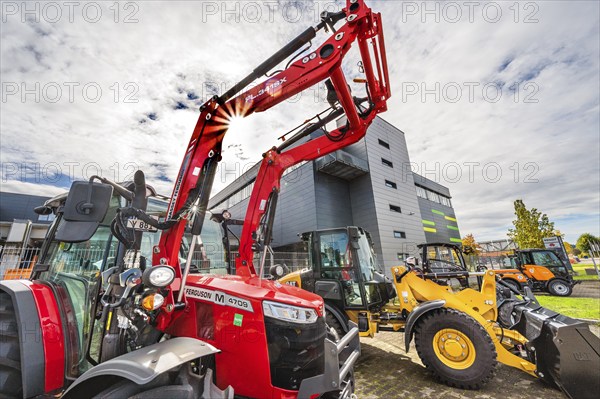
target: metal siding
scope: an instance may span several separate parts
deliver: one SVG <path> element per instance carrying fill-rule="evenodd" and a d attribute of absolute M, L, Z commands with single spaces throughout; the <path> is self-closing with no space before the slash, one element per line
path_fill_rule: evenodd
<path fill-rule="evenodd" d="M 371 233 L 377 255 L 388 275 L 389 268 L 399 263 L 397 253 L 417 254 L 417 244 L 437 240 L 448 242 L 451 236 L 460 237 L 460 232 L 446 229 L 447 224 L 455 224 L 431 212 L 432 207 L 443 211 L 446 215 L 454 217 L 454 209 L 416 197 L 415 178 L 420 179 L 419 183 L 450 197 L 449 189 L 412 173 L 404 133 L 379 117 L 374 120 L 365 138 L 344 151 L 368 161 L 370 173 L 348 181 L 314 171 L 314 163 L 310 162 L 300 167 L 293 177 L 283 180 L 274 227 L 274 247 L 291 244 L 299 241 L 297 233 L 319 229 L 353 225 L 362 227 Z M 254 168 L 227 188 L 213 197 L 211 203 L 225 199 L 252 179 L 257 172 Z M 244 200 L 230 209 L 234 217 L 243 217 L 249 200 Z M 422 219 L 432 220 L 440 230 L 439 234 L 424 233 Z M 405 239 L 394 238 L 394 229 L 407 233 Z M 393 161 L 394 167 L 390 168 L 381 163 L 381 157 Z M 385 179 L 396 182 L 397 190 L 385 186 Z M 389 204 L 401 207 L 402 213 L 390 211 Z M 378 143 L 379 138 L 390 145 L 389 150 Z"/>
<path fill-rule="evenodd" d="M 413 177 L 410 167 L 410 160 L 406 143 L 404 133 L 380 118 L 376 118 L 366 137 L 366 142 L 372 187 L 370 189 L 374 202 L 373 206 L 376 216 L 378 229 L 377 233 L 380 250 L 380 256 L 386 272 L 389 276 L 389 268 L 400 263 L 397 253 L 417 254 L 416 246 L 425 241 L 425 235 L 421 225 L 420 210 L 417 200 Z M 401 239 L 394 237 L 394 230 L 405 232 L 407 238 Z M 400 206 L 403 213 L 392 212 L 389 207 L 390 204 Z M 390 188 L 385 186 L 386 179 L 397 183 L 397 189 Z M 393 162 L 393 169 L 381 163 L 381 157 Z M 379 144 L 379 138 L 389 144 L 389 149 Z"/>
<path fill-rule="evenodd" d="M 34 212 L 34 208 L 44 204 L 50 197 L 39 196 L 14 193 L 0 192 L 0 221 L 12 222 L 16 219 L 29 220 L 38 223 L 38 215 Z M 48 221 L 39 221 L 39 223 L 51 223 Z"/>
<path fill-rule="evenodd" d="M 435 228 L 437 232 L 425 232 L 426 240 L 428 243 L 439 242 L 451 242 L 450 238 L 460 239 L 460 231 L 447 228 L 448 225 L 459 227 L 457 222 L 446 220 L 445 215 L 456 219 L 456 218 L 453 208 L 422 198 L 418 198 L 419 204 L 421 211 L 422 219 L 431 221 L 435 223 L 435 226 L 427 225 L 424 224 L 423 227 Z M 444 216 L 432 211 L 435 210 L 444 213 Z"/>
<path fill-rule="evenodd" d="M 315 175 L 315 195 L 317 200 L 315 204 L 316 212 L 316 228 L 320 229 L 335 228 L 343 226 L 352 225 L 353 222 L 349 186 L 348 182 L 344 180 L 322 173 L 318 172 Z"/>
<path fill-rule="evenodd" d="M 419 174 L 413 173 L 414 177 L 415 183 L 425 188 L 426 188 L 450 198 L 450 190 L 446 187 Z"/>
<path fill-rule="evenodd" d="M 315 183 L 313 163 L 310 162 L 303 165 L 295 171 L 294 177 L 287 180 L 282 180 L 281 189 L 274 225 L 273 234 L 274 239 L 273 244 L 273 248 L 301 241 L 297 234 L 302 232 L 314 230 L 317 223 L 317 212 L 315 208 Z"/>

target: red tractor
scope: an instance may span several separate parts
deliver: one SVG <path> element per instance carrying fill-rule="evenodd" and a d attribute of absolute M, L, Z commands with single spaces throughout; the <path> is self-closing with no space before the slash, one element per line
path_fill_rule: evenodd
<path fill-rule="evenodd" d="M 57 214 L 30 280 L 0 281 L 0 395 L 12 397 L 32 397 L 42 395 L 62 395 L 66 398 L 93 397 L 185 397 L 230 398 L 237 396 L 259 398 L 283 398 L 350 397 L 353 389 L 352 368 L 359 354 L 358 330 L 353 328 L 336 342 L 328 339 L 323 301 L 319 296 L 263 278 L 264 250 L 271 237 L 263 226 L 271 220 L 258 213 L 249 218 L 243 231 L 253 236 L 253 245 L 243 249 L 233 275 L 197 274 L 195 262 L 205 236 L 206 207 L 221 153 L 221 146 L 231 118 L 261 112 L 326 79 L 331 108 L 315 118 L 319 121 L 305 125 L 280 148 L 270 151 L 265 158 L 284 151 L 297 159 L 310 159 L 360 139 L 377 113 L 384 111 L 390 94 L 380 14 L 373 13 L 361 0 L 348 0 L 345 8 L 336 13 L 324 12 L 317 27 L 310 27 L 224 94 L 209 100 L 203 106 L 185 154 L 169 205 L 163 216 L 151 210 L 153 191 L 147 186 L 142 172 L 137 173 L 133 182 L 123 186 L 95 176 L 88 182 L 75 182 L 67 196 L 38 210 Z M 352 96 L 342 70 L 342 60 L 356 40 L 360 52 L 362 77 L 353 79 L 366 90 L 363 99 Z M 318 49 L 288 63 L 287 67 L 257 85 L 246 87 L 309 44 L 322 29 L 334 32 Z M 345 114 L 346 124 L 312 141 L 310 146 L 293 146 L 316 130 Z M 261 272 L 257 274 L 254 265 L 254 253 L 261 254 Z M 259 210 L 269 209 L 277 199 L 274 192 Z M 278 174 L 293 162 L 276 161 L 275 169 Z M 345 24 L 337 29 L 336 24 L 344 19 Z"/>

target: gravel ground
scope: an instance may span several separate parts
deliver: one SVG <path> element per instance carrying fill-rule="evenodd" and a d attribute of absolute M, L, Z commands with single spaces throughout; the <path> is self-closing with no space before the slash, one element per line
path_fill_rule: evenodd
<path fill-rule="evenodd" d="M 408 354 L 404 352 L 404 333 L 383 331 L 377 334 L 375 338 L 361 338 L 362 353 L 355 368 L 356 384 L 356 393 L 359 399 L 425 398 L 433 398 L 437 399 L 454 398 L 459 399 L 466 398 L 489 399 L 493 398 L 512 399 L 536 399 L 541 397 L 545 399 L 565 399 L 566 395 L 521 371 L 499 364 L 495 378 L 489 384 L 479 391 L 470 391 L 453 388 L 437 383 L 424 367 L 417 354 L 413 343 Z M 600 335 L 600 327 L 591 325 L 592 330 L 596 335 Z"/>

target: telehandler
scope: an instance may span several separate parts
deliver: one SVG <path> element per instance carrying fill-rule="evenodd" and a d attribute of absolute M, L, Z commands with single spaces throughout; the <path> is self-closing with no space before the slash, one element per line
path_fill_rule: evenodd
<path fill-rule="evenodd" d="M 411 256 L 404 265 L 391 267 L 391 279 L 385 276 L 378 265 L 369 234 L 359 226 L 309 232 L 301 235 L 308 247 L 311 267 L 279 277 L 281 283 L 302 288 L 318 294 L 324 299 L 328 324 L 336 326 L 341 334 L 348 330 L 348 321 L 357 323 L 361 336 L 372 337 L 384 326 L 403 333 L 406 352 L 414 336 L 417 351 L 423 363 L 440 382 L 464 389 L 479 389 L 493 378 L 497 362 L 519 369 L 561 389 L 570 398 L 595 398 L 600 388 L 600 340 L 591 332 L 586 324 L 541 307 L 527 286 L 521 294 L 496 278 L 494 271 L 468 272 L 460 247 L 452 244 L 425 244 L 420 246 L 422 262 Z M 468 288 L 474 282 L 468 280 L 479 280 L 478 289 Z M 280 273 L 285 268 L 279 267 L 272 270 Z"/>
<path fill-rule="evenodd" d="M 239 260 L 234 275 L 191 274 L 193 256 L 202 244 L 207 204 L 221 154 L 222 141 L 231 119 L 261 112 L 326 79 L 332 107 L 318 115 L 284 143 L 286 147 L 300 142 L 315 130 L 344 115 L 348 122 L 313 142 L 319 147 L 305 150 L 311 153 L 331 150 L 362 138 L 376 114 L 384 111 L 390 94 L 381 17 L 359 0 L 348 0 L 340 13 L 323 12 L 319 25 L 307 29 L 228 91 L 207 101 L 200 109 L 200 115 L 186 151 L 165 216 L 155 220 L 148 208 L 148 197 L 152 194 L 139 171 L 129 188 L 94 175 L 89 182 L 74 182 L 63 204 L 40 211 L 57 213 L 30 280 L 0 281 L 0 395 L 11 397 L 62 396 L 66 398 L 95 397 L 153 397 L 254 398 L 313 398 L 327 396 L 350 398 L 353 390 L 352 367 L 360 352 L 356 327 L 335 342 L 327 338 L 323 300 L 318 295 L 266 279 L 256 272 L 252 255 Z M 362 99 L 352 96 L 341 63 L 355 41 L 358 45 L 361 60 L 357 82 L 367 93 Z M 157 229 L 163 232 L 151 255 L 142 252 L 143 229 Z M 102 249 L 103 256 L 83 258 L 72 250 L 78 247 Z M 332 34 L 314 51 L 307 51 L 319 31 L 326 29 Z M 284 69 L 267 74 L 295 54 Z M 256 234 L 256 250 L 267 237 Z M 190 241 L 181 258 L 186 233 Z M 268 79 L 249 86 L 264 74 Z"/>

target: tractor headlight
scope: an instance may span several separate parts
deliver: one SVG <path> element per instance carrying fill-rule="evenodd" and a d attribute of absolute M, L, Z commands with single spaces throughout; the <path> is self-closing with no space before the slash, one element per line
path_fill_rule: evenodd
<path fill-rule="evenodd" d="M 175 277 L 175 273 L 173 269 L 169 266 L 153 266 L 145 270 L 142 277 L 144 284 L 148 286 L 161 288 L 170 285 L 173 281 Z"/>
<path fill-rule="evenodd" d="M 265 316 L 296 323 L 309 324 L 314 323 L 318 318 L 317 312 L 312 309 L 267 301 L 263 301 L 263 311 Z"/>

